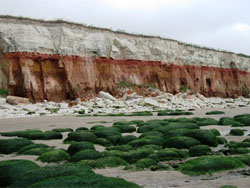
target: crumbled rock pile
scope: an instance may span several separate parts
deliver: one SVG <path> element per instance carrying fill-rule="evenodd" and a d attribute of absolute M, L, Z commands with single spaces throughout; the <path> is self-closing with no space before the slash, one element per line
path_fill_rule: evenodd
<path fill-rule="evenodd" d="M 158 93 L 158 96 L 150 97 L 144 97 L 140 96 L 135 93 L 126 93 L 121 97 L 117 99 L 108 93 L 102 92 L 99 93 L 98 97 L 96 97 L 84 102 L 79 99 L 74 100 L 74 106 L 70 103 L 64 102 L 59 103 L 44 101 L 44 103 L 38 103 L 34 104 L 28 103 L 25 99 L 21 99 L 21 101 L 26 101 L 26 103 L 22 102 L 18 103 L 11 96 L 7 97 L 7 100 L 4 98 L 0 98 L 0 118 L 9 118 L 28 117 L 45 116 L 68 115 L 90 114 L 124 113 L 128 113 L 132 112 L 143 111 L 166 110 L 166 109 L 173 110 L 179 109 L 180 110 L 185 110 L 205 108 L 232 108 L 237 107 L 250 106 L 250 98 L 239 97 L 234 99 L 232 98 L 226 98 L 224 99 L 215 97 L 207 98 L 200 94 L 191 94 L 187 92 L 179 93 L 175 95 L 168 93 L 164 93 L 160 91 L 154 91 Z M 15 104 L 11 103 L 8 99 L 11 99 L 15 101 Z"/>

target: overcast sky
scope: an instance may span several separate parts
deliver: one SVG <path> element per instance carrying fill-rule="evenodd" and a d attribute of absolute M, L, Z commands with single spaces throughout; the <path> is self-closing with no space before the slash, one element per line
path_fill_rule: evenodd
<path fill-rule="evenodd" d="M 250 0 L 0 0 L 0 14 L 38 18 L 49 20 L 58 18 L 102 27 L 111 28 L 114 30 L 124 30 L 128 32 L 132 32 L 146 34 L 157 35 L 199 45 L 223 49 L 240 53 L 244 53 L 250 55 Z"/>

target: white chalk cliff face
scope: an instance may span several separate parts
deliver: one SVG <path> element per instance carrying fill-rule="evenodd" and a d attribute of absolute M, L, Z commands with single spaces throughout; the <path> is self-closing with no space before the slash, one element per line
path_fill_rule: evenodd
<path fill-rule="evenodd" d="M 20 19 L 13 17 L 0 17 L 0 39 L 1 65 L 0 75 L 2 79 L 0 83 L 0 87 L 9 89 L 13 94 L 18 95 L 31 97 L 35 101 L 46 98 L 46 99 L 59 100 L 78 97 L 86 94 L 86 89 L 95 93 L 100 89 L 115 90 L 115 83 L 125 80 L 138 83 L 150 83 L 165 91 L 172 92 L 178 92 L 181 85 L 185 85 L 194 91 L 203 92 L 208 92 L 208 95 L 215 95 L 230 96 L 234 94 L 242 95 L 242 88 L 250 86 L 249 76 L 250 66 L 250 58 L 246 56 L 228 52 L 217 51 L 185 44 L 172 40 L 114 32 L 109 30 L 83 26 L 64 22 L 59 23 L 39 21 L 27 19 Z M 223 76 L 222 69 L 215 70 L 210 67 L 219 68 L 224 68 L 231 70 Z M 56 99 L 50 96 L 63 91 L 64 95 Z M 54 92 L 50 93 L 52 86 L 57 86 L 59 90 L 54 89 Z M 231 86 L 226 83 L 227 79 L 232 79 L 232 84 Z M 40 96 L 38 100 L 34 95 L 37 91 Z M 105 75 L 110 78 L 103 80 Z M 22 91 L 16 91 L 23 86 Z M 152 67 L 152 65 L 157 62 L 158 64 Z M 141 65 L 145 70 L 141 71 Z M 23 85 L 17 87 L 17 83 Z M 56 65 L 51 64 L 52 60 Z M 198 67 L 207 67 L 206 69 Z M 18 81 L 18 75 L 21 76 Z M 127 67 L 129 63 L 131 67 Z"/>

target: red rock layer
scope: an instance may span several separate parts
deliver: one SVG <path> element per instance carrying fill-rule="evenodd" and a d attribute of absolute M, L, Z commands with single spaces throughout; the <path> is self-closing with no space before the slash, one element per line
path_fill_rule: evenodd
<path fill-rule="evenodd" d="M 181 85 L 189 87 L 194 92 L 199 92 L 207 96 L 231 97 L 237 95 L 249 95 L 249 90 L 245 89 L 250 86 L 250 73 L 236 69 L 229 69 L 210 67 L 183 65 L 182 66 L 169 63 L 165 64 L 161 62 L 133 60 L 115 60 L 110 58 L 92 57 L 67 56 L 33 53 L 24 53 L 17 52 L 2 54 L 0 61 L 2 70 L 8 79 L 8 86 L 10 94 L 29 98 L 35 102 L 42 101 L 45 99 L 58 102 L 68 99 L 82 98 L 94 96 L 101 90 L 109 92 L 115 95 L 117 92 L 117 83 L 124 81 L 128 81 L 137 84 L 151 84 L 164 91 L 172 93 L 179 93 Z"/>

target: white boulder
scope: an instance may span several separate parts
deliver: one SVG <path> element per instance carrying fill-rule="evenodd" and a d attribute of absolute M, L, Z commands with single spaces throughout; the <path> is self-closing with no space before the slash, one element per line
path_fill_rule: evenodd
<path fill-rule="evenodd" d="M 100 91 L 98 97 L 102 98 L 103 99 L 108 99 L 114 101 L 116 101 L 116 99 L 110 94 L 106 92 Z"/>

